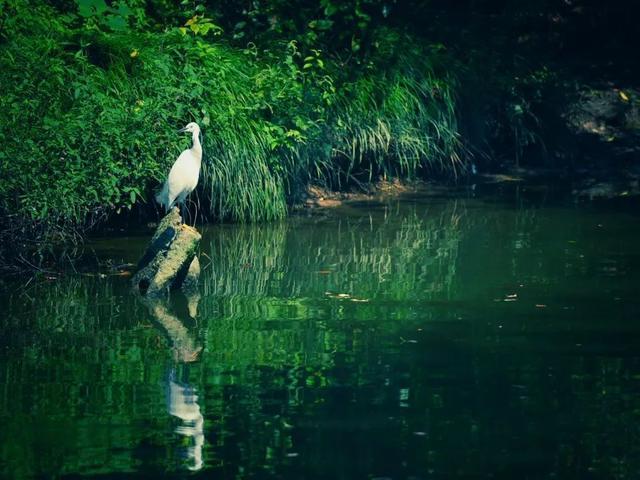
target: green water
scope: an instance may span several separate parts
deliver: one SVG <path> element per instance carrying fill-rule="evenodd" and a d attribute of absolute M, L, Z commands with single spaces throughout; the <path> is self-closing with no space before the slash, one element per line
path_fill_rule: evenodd
<path fill-rule="evenodd" d="M 168 303 L 145 304 L 129 293 L 128 277 L 75 275 L 45 281 L 5 280 L 0 295 L 0 477 L 87 475 L 204 476 L 216 478 L 414 478 L 552 478 L 599 479 L 638 478 L 640 463 L 640 210 L 629 202 L 578 203 L 512 187 L 501 194 L 432 196 L 353 205 L 276 224 L 211 226 L 204 231 L 200 257 L 203 269 L 199 296 L 173 295 Z M 146 234 L 97 240 L 90 245 L 101 262 L 136 262 L 148 238 Z"/>

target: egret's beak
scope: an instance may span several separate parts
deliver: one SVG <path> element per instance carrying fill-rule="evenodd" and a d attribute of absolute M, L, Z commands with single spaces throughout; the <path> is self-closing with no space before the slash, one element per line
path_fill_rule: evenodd
<path fill-rule="evenodd" d="M 178 133 L 182 133 L 187 131 L 186 128 L 187 127 L 185 127 L 180 129 L 176 132 Z"/>

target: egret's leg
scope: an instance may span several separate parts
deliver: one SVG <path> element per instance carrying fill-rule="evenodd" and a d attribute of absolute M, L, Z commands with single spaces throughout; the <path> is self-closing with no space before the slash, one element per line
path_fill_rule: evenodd
<path fill-rule="evenodd" d="M 186 215 L 188 215 L 188 222 L 185 217 L 185 223 L 189 225 L 192 223 L 191 211 L 188 206 L 188 203 L 191 202 L 188 198 L 189 197 L 185 197 L 184 204 L 186 212 Z"/>
<path fill-rule="evenodd" d="M 189 215 L 189 212 L 187 204 L 186 197 L 183 201 L 183 207 L 184 211 L 183 220 L 183 224 L 189 225 L 188 224 L 188 220 L 187 216 Z"/>
<path fill-rule="evenodd" d="M 189 220 L 193 227 L 195 227 L 195 219 L 196 218 L 192 217 L 192 210 L 189 210 Z M 189 200 L 190 204 L 193 203 L 191 200 Z"/>
<path fill-rule="evenodd" d="M 194 205 L 195 213 L 194 212 L 193 223 L 194 228 L 197 222 L 199 211 L 199 200 L 198 202 L 191 200 L 190 199 L 190 203 Z"/>
<path fill-rule="evenodd" d="M 178 203 L 179 209 L 179 211 L 182 223 L 183 224 L 185 223 L 184 210 L 184 202 L 180 202 Z"/>

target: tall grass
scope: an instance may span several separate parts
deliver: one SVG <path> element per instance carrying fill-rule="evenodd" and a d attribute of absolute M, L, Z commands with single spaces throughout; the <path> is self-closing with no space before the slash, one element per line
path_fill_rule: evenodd
<path fill-rule="evenodd" d="M 426 168 L 435 168 L 455 172 L 463 166 L 460 160 L 454 97 L 455 79 L 444 70 L 438 70 L 442 55 L 437 48 L 429 49 L 406 46 L 411 39 L 395 35 L 391 32 L 384 36 L 385 51 L 381 51 L 372 72 L 344 85 L 344 94 L 339 97 L 335 111 L 335 125 L 336 139 L 334 151 L 346 159 L 349 173 L 368 173 L 368 181 L 374 180 L 373 175 L 413 177 Z"/>

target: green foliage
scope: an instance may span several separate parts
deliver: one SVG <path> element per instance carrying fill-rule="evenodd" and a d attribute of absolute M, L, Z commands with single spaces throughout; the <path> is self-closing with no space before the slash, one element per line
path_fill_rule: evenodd
<path fill-rule="evenodd" d="M 109 7 L 104 0 L 77 0 L 78 4 L 78 11 L 79 15 L 95 26 L 101 26 L 106 27 L 114 31 L 122 31 L 127 29 L 128 19 L 132 12 L 128 5 L 123 1 L 119 2 L 118 8 Z"/>
<path fill-rule="evenodd" d="M 101 0 L 78 0 L 78 12 L 56 17 L 54 8 L 14 1 L 11 14 L 4 19 L 9 28 L 0 47 L 0 83 L 8 86 L 0 100 L 0 165 L 2 172 L 0 208 L 3 213 L 37 225 L 68 228 L 86 227 L 108 214 L 148 201 L 189 139 L 175 134 L 176 129 L 193 120 L 203 127 L 205 159 L 199 196 L 202 210 L 211 217 L 238 220 L 270 220 L 286 214 L 287 199 L 298 185 L 311 179 L 325 180 L 336 185 L 381 175 L 413 176 L 429 164 L 454 169 L 458 163 L 453 80 L 440 66 L 444 51 L 407 46 L 411 39 L 387 30 L 375 39 L 383 47 L 359 69 L 347 71 L 337 59 L 316 48 L 302 48 L 297 41 L 270 43 L 268 50 L 252 44 L 242 50 L 211 41 L 222 31 L 200 8 L 189 11 L 185 27 L 176 26 L 164 32 L 138 33 L 133 26 L 143 24 L 137 1 L 107 4 Z M 21 18 L 33 18 L 27 25 Z"/>
<path fill-rule="evenodd" d="M 256 42 L 267 39 L 278 39 L 285 38 L 294 39 L 300 43 L 305 53 L 314 48 L 334 51 L 347 52 L 353 56 L 354 63 L 359 63 L 362 58 L 376 49 L 373 39 L 378 25 L 385 25 L 390 6 L 384 0 L 322 0 L 318 2 L 309 2 L 302 0 L 274 0 L 267 2 L 251 2 L 250 7 L 240 2 L 230 2 L 216 5 L 216 10 L 221 22 L 227 22 L 235 40 Z"/>
<path fill-rule="evenodd" d="M 223 31 L 222 28 L 212 22 L 211 19 L 207 18 L 203 15 L 196 14 L 185 22 L 185 26 L 180 28 L 181 33 L 185 34 L 190 31 L 195 35 L 205 36 L 210 33 L 214 35 L 221 35 Z"/>

